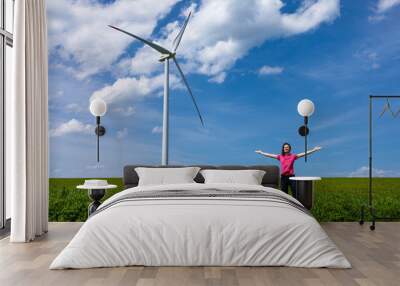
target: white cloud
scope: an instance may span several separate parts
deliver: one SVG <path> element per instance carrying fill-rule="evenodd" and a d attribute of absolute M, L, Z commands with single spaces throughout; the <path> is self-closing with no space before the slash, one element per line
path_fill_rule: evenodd
<path fill-rule="evenodd" d="M 147 46 L 144 46 L 138 50 L 133 58 L 127 58 L 119 62 L 118 65 L 119 72 L 122 74 L 135 75 L 149 75 L 157 71 L 161 71 L 163 67 L 163 64 L 159 62 L 160 54 Z"/>
<path fill-rule="evenodd" d="M 59 168 L 51 168 L 50 171 L 50 177 L 57 177 L 58 175 L 63 173 L 63 169 Z"/>
<path fill-rule="evenodd" d="M 104 165 L 100 163 L 95 163 L 97 164 L 90 165 L 86 165 L 85 168 L 88 169 L 94 169 L 92 170 L 103 169 L 105 166 Z"/>
<path fill-rule="evenodd" d="M 49 94 L 49 97 L 54 98 L 59 98 L 63 96 L 64 94 L 63 90 L 60 90 L 54 93 Z"/>
<path fill-rule="evenodd" d="M 164 85 L 164 74 L 160 74 L 153 77 L 141 76 L 137 78 L 133 77 L 120 78 L 111 85 L 106 86 L 99 90 L 95 91 L 92 95 L 90 99 L 91 100 L 95 98 L 100 98 L 104 99 L 108 103 L 117 102 L 122 101 L 126 99 L 140 99 L 144 97 L 149 95 L 153 95 L 158 92 L 162 90 Z M 174 75 L 170 75 L 170 88 L 172 89 L 180 87 L 179 79 Z"/>
<path fill-rule="evenodd" d="M 373 168 L 372 171 L 373 178 L 374 177 L 400 177 L 400 171 L 390 170 L 386 170 Z M 369 167 L 367 166 L 363 166 L 354 171 L 349 174 L 349 177 L 368 177 L 369 171 Z"/>
<path fill-rule="evenodd" d="M 83 112 L 81 111 L 87 110 L 87 107 L 83 107 L 80 105 L 76 103 L 70 103 L 65 106 L 65 110 L 68 112 L 75 113 Z"/>
<path fill-rule="evenodd" d="M 118 130 L 117 133 L 117 138 L 119 139 L 123 139 L 123 138 L 127 137 L 128 133 L 128 129 L 126 128 L 121 129 L 123 130 Z"/>
<path fill-rule="evenodd" d="M 369 16 L 368 19 L 369 21 L 374 22 L 378 22 L 384 19 L 385 19 L 385 13 L 389 11 L 391 9 L 400 4 L 400 0 L 378 0 L 376 6 L 374 10 L 374 14 Z"/>
<path fill-rule="evenodd" d="M 211 77 L 209 81 L 212 82 L 219 83 L 223 83 L 225 79 L 227 74 L 224 72 L 222 72 L 217 75 L 212 77 L 212 79 Z"/>
<path fill-rule="evenodd" d="M 330 147 L 343 144 L 344 143 L 351 141 L 358 138 L 358 136 L 344 136 L 340 137 L 334 137 L 328 138 L 320 141 L 315 145 L 320 146 L 324 147 L 322 148 Z"/>
<path fill-rule="evenodd" d="M 266 41 L 276 38 L 287 37 L 307 32 L 316 28 L 323 23 L 333 21 L 340 13 L 340 0 L 327 0 L 305 1 L 294 13 L 283 13 L 281 10 L 284 5 L 281 0 L 252 0 L 246 1 L 224 0 L 204 0 L 195 9 L 178 50 L 178 57 L 183 58 L 185 66 L 189 67 L 190 72 L 207 75 L 215 82 L 223 82 L 226 76 L 226 72 L 234 65 L 236 61 L 246 55 L 250 49 L 261 45 Z M 157 62 L 158 55 L 147 48 L 141 48 L 131 62 L 132 73 L 150 73 L 159 69 L 159 65 L 151 66 Z M 165 27 L 164 36 L 156 40 L 168 48 L 178 31 L 179 25 L 175 21 Z"/>
<path fill-rule="evenodd" d="M 55 63 L 68 72 L 72 71 L 77 78 L 83 79 L 104 71 L 111 71 L 118 77 L 113 84 L 104 87 L 94 92 L 90 98 L 101 97 L 109 103 L 118 102 L 128 99 L 139 99 L 149 95 L 162 93 L 163 85 L 162 65 L 158 61 L 159 55 L 148 47 L 141 47 L 132 59 L 125 57 L 126 50 L 133 39 L 108 27 L 107 24 L 114 24 L 141 36 L 150 37 L 156 27 L 159 20 L 164 18 L 178 0 L 155 1 L 141 0 L 135 1 L 121 0 L 106 4 L 85 0 L 53 0 L 48 2 L 49 26 L 49 43 L 50 53 L 58 56 L 59 63 Z M 261 45 L 268 40 L 296 35 L 310 31 L 325 23 L 333 21 L 340 13 L 340 0 L 304 0 L 295 12 L 285 14 L 281 10 L 285 4 L 280 0 L 251 0 L 247 1 L 227 0 L 204 0 L 199 4 L 193 4 L 181 12 L 182 20 L 191 8 L 193 13 L 179 49 L 179 59 L 185 72 L 207 75 L 212 82 L 221 83 L 225 80 L 228 71 L 238 59 L 243 57 L 253 48 Z M 172 21 L 161 28 L 161 36 L 153 40 L 169 48 L 180 27 L 181 21 Z M 172 73 L 170 79 L 171 88 L 180 88 L 180 80 Z"/>
<path fill-rule="evenodd" d="M 378 56 L 376 52 L 368 52 L 367 55 L 368 58 L 373 61 L 377 60 Z"/>
<path fill-rule="evenodd" d="M 132 106 L 128 106 L 124 107 L 117 107 L 113 108 L 113 112 L 121 115 L 127 117 L 133 115 L 135 112 L 135 108 Z"/>
<path fill-rule="evenodd" d="M 381 14 L 379 14 L 375 13 L 375 14 L 369 16 L 368 19 L 371 22 L 378 22 L 384 19 L 385 19 L 385 15 Z"/>
<path fill-rule="evenodd" d="M 227 0 L 204 0 L 198 5 L 190 6 L 194 11 L 177 54 L 183 59 L 183 64 L 192 72 L 207 75 L 215 82 L 223 82 L 229 69 L 252 48 L 262 45 L 266 41 L 276 38 L 293 36 L 313 30 L 323 23 L 332 22 L 340 13 L 340 0 L 304 0 L 295 12 L 285 14 L 281 10 L 285 4 L 280 0 L 251 0 L 247 1 Z M 115 24 L 136 34 L 149 37 L 155 28 L 159 19 L 163 18 L 178 0 L 155 1 L 143 0 L 134 1 L 122 0 L 107 4 L 100 4 L 93 1 L 81 0 L 54 0 L 48 2 L 49 20 L 49 39 L 50 51 L 60 57 L 65 68 L 70 69 L 72 64 L 78 64 L 75 74 L 78 78 L 85 78 L 96 73 L 116 68 L 130 71 L 124 75 L 150 74 L 161 69 L 162 65 L 157 62 L 159 55 L 147 47 L 140 48 L 131 60 L 124 59 L 113 65 L 121 57 L 132 40 L 130 37 L 107 28 L 107 24 Z M 179 28 L 178 21 L 173 21 L 162 28 L 161 37 L 154 40 L 170 49 Z M 189 7 L 183 13 L 188 13 Z"/>
<path fill-rule="evenodd" d="M 272 75 L 281 74 L 283 72 L 284 68 L 278 66 L 274 67 L 266 65 L 262 67 L 257 72 L 261 75 Z"/>
<path fill-rule="evenodd" d="M 170 10 L 178 0 L 138 0 L 134 1 L 126 0 L 121 0 L 105 4 L 90 0 L 53 0 L 47 1 L 49 44 L 50 52 L 59 56 L 62 66 L 70 70 L 73 65 L 74 75 L 81 80 L 96 73 L 108 70 L 116 60 L 120 57 L 131 42 L 131 38 L 107 27 L 108 24 L 116 24 L 125 29 L 132 31 L 139 35 L 147 37 L 152 33 L 159 19 L 163 18 Z"/>
<path fill-rule="evenodd" d="M 352 107 L 352 109 L 344 111 L 337 112 L 336 114 L 326 114 L 331 116 L 327 116 L 315 124 L 312 128 L 313 131 L 322 131 L 326 130 L 330 131 L 336 127 L 345 124 L 350 121 L 359 118 L 364 115 L 364 111 L 365 111 L 364 107 Z"/>
<path fill-rule="evenodd" d="M 371 69 L 379 69 L 380 68 L 380 64 L 375 62 L 373 64 L 372 62 Z"/>
<path fill-rule="evenodd" d="M 76 119 L 72 119 L 69 121 L 61 124 L 57 127 L 53 129 L 50 130 L 49 133 L 51 137 L 57 137 L 69 134 L 74 134 L 72 133 L 79 134 L 89 134 L 93 132 L 94 134 L 94 128 L 93 126 L 89 124 L 85 124 Z"/>
<path fill-rule="evenodd" d="M 372 70 L 380 68 L 379 60 L 379 56 L 377 52 L 369 49 L 364 49 L 366 50 L 362 50 L 355 53 L 355 57 L 363 61 L 366 65 L 368 69 L 372 69 Z"/>
<path fill-rule="evenodd" d="M 400 4 L 400 0 L 378 0 L 377 6 L 376 8 L 378 13 L 384 13 L 394 7 Z"/>
<path fill-rule="evenodd" d="M 158 134 L 162 133 L 162 127 L 160 126 L 156 126 L 152 129 L 152 133 L 154 134 Z"/>

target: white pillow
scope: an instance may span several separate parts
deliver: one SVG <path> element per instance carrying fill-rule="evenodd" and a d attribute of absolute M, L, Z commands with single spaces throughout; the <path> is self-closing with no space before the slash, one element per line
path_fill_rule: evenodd
<path fill-rule="evenodd" d="M 218 170 L 206 169 L 199 172 L 203 175 L 206 184 L 211 183 L 223 183 L 240 184 L 257 185 L 261 185 L 264 176 L 266 172 L 261 170 Z"/>
<path fill-rule="evenodd" d="M 200 169 L 199 167 L 193 167 L 171 168 L 156 168 L 137 167 L 135 170 L 139 176 L 139 180 L 138 185 L 140 186 L 155 185 L 174 184 L 195 183 L 194 180 Z"/>

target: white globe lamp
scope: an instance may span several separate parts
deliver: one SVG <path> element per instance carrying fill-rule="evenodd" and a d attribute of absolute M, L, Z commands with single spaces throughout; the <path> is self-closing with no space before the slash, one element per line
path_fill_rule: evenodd
<path fill-rule="evenodd" d="M 92 115 L 98 117 L 104 116 L 107 110 L 107 106 L 105 101 L 101 99 L 95 99 L 90 102 L 90 106 L 89 108 Z"/>
<path fill-rule="evenodd" d="M 297 109 L 299 114 L 304 117 L 308 117 L 312 115 L 314 112 L 315 108 L 314 104 L 311 100 L 307 99 L 302 99 L 298 104 Z"/>

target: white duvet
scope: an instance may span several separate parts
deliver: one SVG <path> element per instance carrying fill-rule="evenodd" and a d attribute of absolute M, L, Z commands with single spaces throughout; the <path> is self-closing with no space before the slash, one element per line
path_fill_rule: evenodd
<path fill-rule="evenodd" d="M 195 197 L 182 199 L 176 198 L 160 198 L 121 202 L 105 209 L 87 220 L 72 240 L 51 264 L 49 269 L 105 267 L 136 265 L 155 266 L 279 266 L 351 268 L 350 264 L 313 217 L 290 205 L 260 199 L 232 198 L 200 198 Z M 188 184 L 137 187 L 126 190 L 115 195 L 102 204 L 100 208 L 108 202 L 131 192 L 174 190 L 201 190 L 205 188 L 217 188 L 221 190 L 261 190 L 293 199 L 279 190 L 260 186 L 231 184 L 195 184 Z"/>

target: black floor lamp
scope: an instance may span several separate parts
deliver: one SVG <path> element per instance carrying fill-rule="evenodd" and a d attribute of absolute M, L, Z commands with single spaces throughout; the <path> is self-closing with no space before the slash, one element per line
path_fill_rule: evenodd
<path fill-rule="evenodd" d="M 103 126 L 100 125 L 100 117 L 104 116 L 107 110 L 107 106 L 104 100 L 100 99 L 93 99 L 90 104 L 90 108 L 89 108 L 92 115 L 96 117 L 96 126 L 95 133 L 97 136 L 97 162 L 99 162 L 100 158 L 100 153 L 99 148 L 100 150 L 99 142 L 99 138 L 105 134 L 106 130 Z"/>
<path fill-rule="evenodd" d="M 298 104 L 297 109 L 299 114 L 304 117 L 304 125 L 301 126 L 298 131 L 300 135 L 304 137 L 305 141 L 305 162 L 307 162 L 307 137 L 309 133 L 308 122 L 309 117 L 314 113 L 315 108 L 314 104 L 311 100 L 307 99 L 302 99 Z"/>

